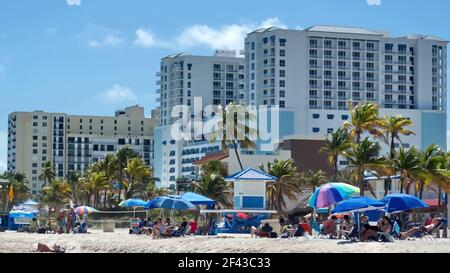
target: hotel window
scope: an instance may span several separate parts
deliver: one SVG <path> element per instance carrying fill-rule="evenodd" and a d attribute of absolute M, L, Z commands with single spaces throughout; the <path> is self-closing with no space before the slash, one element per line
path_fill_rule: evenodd
<path fill-rule="evenodd" d="M 310 107 L 313 108 L 317 108 L 317 104 L 318 105 L 316 100 L 310 100 L 309 103 Z"/>
<path fill-rule="evenodd" d="M 313 128 L 312 129 L 313 133 L 319 133 L 320 132 L 320 128 L 316 127 L 315 127 Z"/>
<path fill-rule="evenodd" d="M 286 45 L 287 40 L 285 39 L 280 39 L 279 42 L 281 47 L 287 46 Z"/>
<path fill-rule="evenodd" d="M 280 70 L 279 73 L 280 78 L 281 77 L 285 77 L 285 70 Z"/>
<path fill-rule="evenodd" d="M 36 120 L 38 119 L 38 116 L 33 116 L 33 119 Z"/>
<path fill-rule="evenodd" d="M 334 129 L 332 128 L 328 128 L 327 131 L 328 134 L 330 134 L 334 132 Z"/>
<path fill-rule="evenodd" d="M 285 57 L 286 53 L 287 52 L 283 49 L 281 49 L 280 51 L 280 55 L 279 53 L 280 57 Z"/>
<path fill-rule="evenodd" d="M 285 101 L 279 101 L 279 104 L 280 108 L 285 108 Z"/>
<path fill-rule="evenodd" d="M 286 97 L 285 96 L 285 91 L 284 90 L 280 90 L 279 92 L 279 96 L 282 98 Z"/>
<path fill-rule="evenodd" d="M 327 116 L 328 120 L 333 120 L 334 119 L 334 115 L 332 114 L 328 114 Z"/>
<path fill-rule="evenodd" d="M 280 87 L 284 88 L 285 86 L 285 81 L 284 80 L 280 80 L 279 83 L 279 87 Z"/>
<path fill-rule="evenodd" d="M 342 120 L 348 120 L 349 118 L 349 116 L 347 115 L 343 115 L 341 116 Z"/>
<path fill-rule="evenodd" d="M 280 67 L 285 67 L 286 63 L 286 61 L 284 60 L 280 60 L 279 63 Z"/>
<path fill-rule="evenodd" d="M 388 52 L 392 52 L 393 50 L 394 45 L 392 44 L 385 44 L 385 51 Z"/>
<path fill-rule="evenodd" d="M 319 119 L 320 118 L 320 114 L 313 114 L 312 117 L 313 115 L 313 119 Z"/>

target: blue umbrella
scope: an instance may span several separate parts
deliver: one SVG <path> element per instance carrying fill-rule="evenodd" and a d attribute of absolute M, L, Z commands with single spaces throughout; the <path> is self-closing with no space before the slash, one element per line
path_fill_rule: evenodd
<path fill-rule="evenodd" d="M 20 205 L 31 206 L 38 206 L 39 204 L 39 203 L 35 201 L 30 199 Z"/>
<path fill-rule="evenodd" d="M 146 204 L 144 208 L 147 209 L 163 208 L 165 209 L 186 210 L 190 209 L 195 208 L 195 205 L 188 201 L 180 197 L 170 196 L 164 196 L 162 197 L 158 197 L 151 200 Z"/>
<path fill-rule="evenodd" d="M 385 208 L 386 204 L 377 200 L 366 197 L 354 197 L 347 200 L 340 202 L 332 211 L 333 215 L 334 213 L 355 212 L 359 212 L 375 210 Z"/>
<path fill-rule="evenodd" d="M 414 196 L 406 194 L 390 194 L 392 195 L 388 195 L 382 200 L 381 201 L 387 205 L 387 212 L 390 213 L 397 213 L 405 211 L 412 209 L 427 208 L 429 207 L 425 202 L 418 198 Z"/>
<path fill-rule="evenodd" d="M 215 201 L 209 198 L 196 193 L 190 192 L 188 192 L 184 194 L 180 197 L 190 202 L 195 205 L 207 205 L 208 207 L 212 207 L 215 203 Z"/>
<path fill-rule="evenodd" d="M 134 208 L 139 207 L 145 207 L 145 206 L 147 203 L 148 202 L 140 199 L 127 199 L 129 200 L 122 201 L 119 205 L 119 206 L 124 207 L 130 207 Z"/>

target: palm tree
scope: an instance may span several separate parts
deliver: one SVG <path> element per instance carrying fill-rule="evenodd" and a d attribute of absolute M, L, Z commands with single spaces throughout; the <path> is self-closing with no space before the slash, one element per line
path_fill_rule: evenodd
<path fill-rule="evenodd" d="M 201 167 L 202 173 L 206 174 L 210 174 L 215 173 L 220 175 L 223 177 L 229 176 L 228 175 L 228 170 L 227 168 L 222 162 L 218 161 L 209 161 Z"/>
<path fill-rule="evenodd" d="M 425 178 L 425 172 L 423 171 L 419 157 L 419 153 L 415 147 L 413 147 L 408 150 L 401 148 L 396 152 L 394 157 L 391 161 L 391 165 L 396 171 L 400 173 L 400 192 L 403 193 L 404 189 L 406 189 L 406 193 L 410 193 L 409 192 L 410 185 L 414 182 L 414 178 L 419 177 Z"/>
<path fill-rule="evenodd" d="M 19 203 L 26 200 L 27 199 L 31 196 L 29 186 L 28 188 L 29 183 L 24 173 L 15 173 L 7 172 L 1 177 L 3 177 L 8 180 L 9 180 L 9 184 L 7 188 L 11 187 L 12 186 L 14 190 L 14 199 L 15 203 Z"/>
<path fill-rule="evenodd" d="M 299 174 L 293 160 L 289 159 L 290 160 L 275 160 L 272 162 L 267 163 L 267 169 L 262 165 L 260 165 L 260 169 L 277 178 L 275 182 L 268 184 L 267 189 L 267 194 L 269 201 L 269 208 L 278 210 L 280 213 L 286 206 L 286 198 L 293 201 L 297 199 L 298 195 L 301 191 L 300 179 Z"/>
<path fill-rule="evenodd" d="M 233 147 L 235 153 L 241 170 L 243 170 L 243 166 L 238 151 L 237 152 L 238 146 L 243 149 L 253 148 L 256 146 L 250 136 L 257 136 L 258 133 L 256 129 L 250 127 L 246 124 L 255 120 L 256 118 L 252 113 L 246 112 L 244 106 L 231 103 L 223 110 L 219 105 L 219 116 L 223 118 L 216 124 L 216 131 L 212 133 L 209 139 L 212 142 L 221 141 L 222 150 L 227 151 L 230 146 Z"/>
<path fill-rule="evenodd" d="M 43 188 L 40 195 L 39 199 L 43 204 L 47 204 L 49 207 L 49 214 L 52 210 L 52 208 L 56 208 L 65 204 L 69 202 L 71 195 L 71 190 L 70 186 L 66 181 L 62 180 L 55 179 L 50 182 L 49 186 Z"/>
<path fill-rule="evenodd" d="M 147 178 L 151 178 L 152 172 L 150 168 L 146 166 L 146 165 L 141 158 L 134 158 L 129 160 L 127 166 L 124 170 L 127 177 L 125 184 L 126 196 L 128 198 L 132 198 L 135 190 L 138 185 L 142 185 L 143 179 Z"/>
<path fill-rule="evenodd" d="M 394 116 L 385 116 L 383 120 L 382 118 L 378 124 L 386 139 L 389 143 L 390 147 L 390 153 L 389 158 L 392 159 L 394 158 L 395 148 L 395 140 L 398 140 L 401 145 L 402 142 L 400 136 L 402 135 L 406 136 L 415 135 L 413 131 L 406 129 L 405 127 L 414 125 L 411 120 L 399 115 Z"/>
<path fill-rule="evenodd" d="M 342 153 L 347 158 L 349 162 L 349 166 L 353 172 L 354 175 L 359 182 L 360 194 L 362 197 L 364 194 L 366 184 L 365 179 L 364 180 L 366 171 L 386 171 L 389 167 L 384 158 L 379 156 L 380 147 L 378 143 L 371 142 L 368 137 L 363 140 L 363 141 L 357 144 L 353 144 L 351 148 Z M 371 191 L 371 192 L 376 198 L 375 194 L 369 184 L 367 182 L 367 185 Z"/>
<path fill-rule="evenodd" d="M 131 147 L 127 145 L 119 150 L 116 154 L 119 175 L 118 182 L 120 183 L 119 194 L 119 203 L 121 200 L 121 192 L 123 187 L 125 175 L 124 169 L 127 167 L 128 162 L 130 159 L 139 157 L 139 156 Z"/>
<path fill-rule="evenodd" d="M 329 134 L 329 137 L 324 138 L 325 142 L 325 146 L 320 149 L 320 153 L 328 153 L 328 160 L 329 164 L 333 166 L 334 174 L 334 180 L 336 180 L 338 172 L 338 157 L 343 154 L 343 152 L 349 148 L 351 144 L 348 133 L 344 128 L 338 128 L 337 130 Z"/>
<path fill-rule="evenodd" d="M 163 188 L 158 188 L 156 187 L 154 182 L 153 181 L 150 183 L 148 183 L 145 189 L 146 196 L 148 200 L 155 198 L 155 197 L 164 196 L 169 194 L 169 192 L 167 189 Z"/>
<path fill-rule="evenodd" d="M 325 172 L 321 170 L 315 172 L 311 170 L 307 170 L 301 174 L 301 180 L 303 184 L 307 187 L 311 188 L 313 192 L 319 187 L 327 182 L 327 177 Z"/>
<path fill-rule="evenodd" d="M 75 204 L 78 204 L 78 200 L 77 193 L 78 195 L 79 179 L 81 178 L 81 174 L 80 173 L 75 171 L 70 171 L 66 176 L 66 180 L 69 184 L 71 186 L 72 198 L 73 199 Z"/>
<path fill-rule="evenodd" d="M 224 179 L 221 175 L 214 173 L 209 173 L 207 174 L 203 174 L 201 181 L 197 181 L 192 183 L 192 187 L 195 192 L 212 199 L 223 206 L 229 206 L 231 203 L 230 199 L 231 195 L 230 186 Z"/>
<path fill-rule="evenodd" d="M 338 172 L 338 175 L 336 181 L 339 182 L 345 183 L 357 186 L 359 186 L 358 183 L 359 182 L 355 176 L 354 172 L 351 167 L 346 167 L 346 168 Z"/>
<path fill-rule="evenodd" d="M 43 181 L 44 181 L 44 187 L 46 186 L 54 180 L 56 176 L 56 174 L 54 170 L 54 166 L 52 162 L 51 161 L 47 161 L 44 165 L 38 178 Z"/>
<path fill-rule="evenodd" d="M 98 162 L 97 162 L 91 166 L 91 170 L 95 172 L 101 172 L 105 174 L 106 178 L 106 179 L 109 183 L 109 187 L 106 187 L 104 191 L 104 198 L 103 207 L 106 207 L 107 193 L 109 189 L 112 193 L 113 184 L 115 181 L 119 181 L 120 179 L 120 175 L 118 169 L 118 161 L 116 156 L 112 154 L 109 154 L 103 159 Z"/>
<path fill-rule="evenodd" d="M 350 106 L 351 116 L 351 120 L 344 122 L 343 128 L 349 130 L 349 135 L 353 138 L 355 143 L 358 144 L 360 143 L 361 137 L 364 132 L 368 132 L 376 137 L 385 138 L 382 132 L 378 130 L 377 126 L 378 128 L 380 122 L 378 106 L 372 103 L 362 104 L 363 105 Z"/>

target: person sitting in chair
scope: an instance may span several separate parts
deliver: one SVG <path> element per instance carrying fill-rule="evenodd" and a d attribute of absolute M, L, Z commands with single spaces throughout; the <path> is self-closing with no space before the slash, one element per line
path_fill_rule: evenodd
<path fill-rule="evenodd" d="M 436 228 L 441 225 L 441 224 L 443 220 L 442 218 L 434 218 L 431 222 L 431 224 L 425 226 L 425 225 L 418 227 L 414 227 L 407 231 L 401 233 L 401 239 L 406 239 L 415 235 L 421 232 L 424 233 L 430 233 Z"/>
<path fill-rule="evenodd" d="M 337 217 L 333 215 L 331 218 L 325 221 L 322 228 L 323 228 L 323 234 L 326 235 L 330 235 L 330 239 L 338 237 L 337 236 Z"/>
<path fill-rule="evenodd" d="M 251 236 L 253 239 L 254 235 L 256 237 L 269 237 L 270 234 L 273 230 L 269 223 L 266 223 L 258 228 L 257 228 L 253 226 L 251 228 Z"/>
<path fill-rule="evenodd" d="M 341 225 L 339 232 L 339 237 L 337 238 L 341 239 L 342 237 L 343 236 L 347 238 L 352 229 L 353 229 L 354 225 L 349 216 L 348 215 L 344 215 L 344 220 Z"/>
<path fill-rule="evenodd" d="M 378 234 L 379 232 L 384 233 L 390 233 L 392 229 L 392 225 L 390 220 L 389 217 L 384 217 L 378 221 L 377 226 L 371 226 L 367 224 L 363 227 L 360 238 L 361 242 L 365 242 L 369 240 L 370 239 L 378 240 Z"/>

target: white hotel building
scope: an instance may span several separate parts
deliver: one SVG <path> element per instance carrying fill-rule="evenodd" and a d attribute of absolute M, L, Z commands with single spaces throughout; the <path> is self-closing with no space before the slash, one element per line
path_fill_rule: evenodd
<path fill-rule="evenodd" d="M 360 28 L 325 26 L 314 26 L 304 30 L 291 30 L 275 28 L 259 29 L 249 34 L 245 40 L 245 61 L 237 58 L 221 59 L 224 66 L 229 62 L 240 68 L 236 73 L 240 80 L 239 84 L 233 88 L 233 98 L 245 104 L 264 105 L 277 105 L 281 108 L 280 119 L 280 137 L 293 135 L 321 137 L 341 126 L 343 122 L 349 118 L 348 105 L 369 102 L 373 102 L 380 105 L 382 115 L 386 114 L 391 115 L 400 114 L 411 119 L 414 124 L 412 130 L 416 132 L 415 136 L 404 137 L 403 147 L 416 146 L 421 149 L 435 142 L 446 151 L 447 104 L 447 41 L 438 37 L 426 35 L 411 35 L 395 38 L 383 33 Z M 170 66 L 188 57 L 199 61 L 204 65 L 194 64 L 189 72 L 187 64 L 194 61 L 184 61 L 183 99 L 177 103 L 183 103 L 188 97 L 201 96 L 205 105 L 213 103 L 218 90 L 214 77 L 215 62 L 220 63 L 217 57 L 193 57 L 176 55 L 162 60 L 161 78 L 165 80 L 166 66 Z M 162 169 L 161 182 L 163 187 L 174 183 L 173 178 L 186 174 L 180 170 L 189 168 L 189 163 L 185 165 L 179 164 L 183 157 L 178 152 L 185 144 L 173 144 L 179 147 L 174 156 L 173 149 L 163 145 L 162 149 L 157 148 L 160 140 L 170 143 L 170 136 L 162 133 L 165 127 L 159 127 L 155 133 L 155 170 Z M 163 126 L 170 124 L 165 112 L 169 112 L 172 88 L 166 89 L 165 82 L 161 82 L 161 121 Z M 198 147 L 192 142 L 194 154 L 190 156 L 202 158 L 203 153 L 196 153 Z M 187 86 L 187 72 L 192 74 L 191 89 Z M 221 92 L 220 104 L 224 105 L 229 102 Z M 341 159 L 341 167 L 348 163 Z M 228 72 L 220 71 L 225 77 Z M 175 161 L 175 168 L 169 165 Z"/>
<path fill-rule="evenodd" d="M 116 112 L 114 116 L 92 116 L 70 115 L 63 113 L 50 113 L 41 111 L 27 112 L 14 112 L 9 115 L 8 124 L 8 171 L 24 173 L 30 182 L 31 193 L 36 196 L 44 186 L 44 182 L 39 179 L 44 163 L 50 160 L 54 165 L 55 173 L 58 178 L 64 178 L 68 173 L 76 171 L 82 173 L 88 168 L 91 163 L 101 160 L 108 154 L 114 153 L 127 145 L 140 155 L 148 166 L 153 165 L 153 136 L 154 128 L 159 119 L 157 110 L 152 112 L 153 118 L 145 118 L 144 113 L 144 107 L 133 106 Z"/>
<path fill-rule="evenodd" d="M 184 105 L 189 106 L 191 113 L 191 118 L 205 119 L 203 108 L 209 105 L 224 105 L 238 101 L 239 95 L 244 92 L 245 72 L 244 59 L 236 57 L 236 52 L 230 51 L 217 51 L 214 56 L 195 56 L 187 54 L 177 54 L 165 57 L 161 62 L 161 71 L 156 74 L 159 79 L 157 83 L 161 87 L 156 92 L 161 95 L 157 100 L 160 104 L 160 122 L 161 126 L 155 129 L 155 159 L 154 164 L 155 176 L 161 179 L 161 186 L 174 188 L 177 177 L 193 175 L 195 169 L 192 163 L 202 158 L 208 153 L 219 151 L 220 145 L 212 144 L 207 141 L 174 141 L 171 136 L 171 125 L 182 116 L 182 112 L 171 118 L 173 108 L 178 105 Z M 195 108 L 194 97 L 202 98 L 202 104 Z"/>

